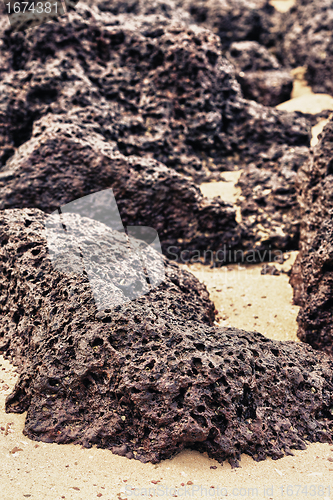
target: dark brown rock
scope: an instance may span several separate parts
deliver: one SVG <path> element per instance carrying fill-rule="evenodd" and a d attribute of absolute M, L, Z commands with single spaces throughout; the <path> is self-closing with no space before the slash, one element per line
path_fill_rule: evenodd
<path fill-rule="evenodd" d="M 35 209 L 1 211 L 0 227 L 1 303 L 1 348 L 19 369 L 19 379 L 12 394 L 7 397 L 6 406 L 8 412 L 27 412 L 24 433 L 32 439 L 48 442 L 73 443 L 110 449 L 114 453 L 143 461 L 157 462 L 170 457 L 187 447 L 207 452 L 210 457 L 236 465 L 242 453 L 247 453 L 256 460 L 262 460 L 269 456 L 275 459 L 291 453 L 291 449 L 305 449 L 305 441 L 332 442 L 332 392 L 333 362 L 326 355 L 316 353 L 306 344 L 272 341 L 255 332 L 209 326 L 212 320 L 212 305 L 204 288 L 194 277 L 165 260 L 166 280 L 144 296 L 120 306 L 97 312 L 87 276 L 76 270 L 75 254 L 67 253 L 66 272 L 61 272 L 52 267 L 43 233 L 44 214 Z M 77 242 L 84 252 L 93 237 L 94 252 L 100 264 L 113 254 L 117 232 L 104 232 L 105 225 L 68 215 L 66 221 L 77 220 Z M 108 278 L 119 282 L 119 269 L 110 265 Z M 122 253 L 124 247 L 120 245 L 117 250 Z"/>
<path fill-rule="evenodd" d="M 162 243 L 163 252 L 168 257 L 174 259 L 183 250 L 191 252 L 209 249 L 217 250 L 227 244 L 232 248 L 240 245 L 235 213 L 231 205 L 219 199 L 209 200 L 203 197 L 198 186 L 188 178 L 152 159 L 120 154 L 115 144 L 105 140 L 103 136 L 84 126 L 74 115 L 49 115 L 36 122 L 32 138 L 18 149 L 0 173 L 0 208 L 38 208 L 49 214 L 62 206 L 79 198 L 112 187 L 124 226 L 150 226 L 156 230 Z"/>
<path fill-rule="evenodd" d="M 121 155 L 115 143 L 108 141 L 89 123 L 84 123 L 79 116 L 70 113 L 66 115 L 47 115 L 35 123 L 31 139 L 17 149 L 0 173 L 0 209 L 11 208 L 37 207 L 48 213 L 78 198 L 112 187 L 124 225 L 144 225 L 153 227 L 158 233 L 162 244 L 163 253 L 168 257 L 179 262 L 204 260 L 221 265 L 234 261 L 257 262 L 280 259 L 282 252 L 298 248 L 299 228 L 299 214 L 294 183 L 297 170 L 308 154 L 308 148 L 273 147 L 268 153 L 259 157 L 256 165 L 252 164 L 242 173 L 239 183 L 243 198 L 241 202 L 242 224 L 237 224 L 233 207 L 219 198 L 207 199 L 203 197 L 198 186 L 188 178 L 152 159 Z"/>
<path fill-rule="evenodd" d="M 267 0 L 185 0 L 182 4 L 185 9 L 189 11 L 194 19 L 198 24 L 202 23 L 210 28 L 219 35 L 224 48 L 228 48 L 232 42 L 249 40 L 258 42 L 270 47 L 275 44 L 278 33 L 277 29 L 280 18 L 280 14 L 271 6 Z"/>
<path fill-rule="evenodd" d="M 333 331 L 332 327 L 333 315 L 332 299 L 333 277 L 333 236 L 332 229 L 333 211 L 331 210 L 323 218 L 316 230 L 314 238 L 311 241 L 311 245 L 308 252 L 302 252 L 296 261 L 293 268 L 291 278 L 291 283 L 294 288 L 294 299 L 295 303 L 301 306 L 297 319 L 298 325 L 298 337 L 303 341 L 309 344 L 314 348 L 325 352 L 333 356 Z"/>
<path fill-rule="evenodd" d="M 114 189 L 124 223 L 152 226 L 159 232 L 165 255 L 171 256 L 166 249 L 175 245 L 173 256 L 186 249 L 190 252 L 208 250 L 253 248 L 253 242 L 258 240 L 255 228 L 251 233 L 246 223 L 241 229 L 237 226 L 232 208 L 220 200 L 205 200 L 191 181 L 175 173 L 185 174 L 197 182 L 220 176 L 223 170 L 245 165 L 270 151 L 273 145 L 309 146 L 311 124 L 303 117 L 269 108 L 243 98 L 232 67 L 222 55 L 219 38 L 207 29 L 194 26 L 189 27 L 171 7 L 164 16 L 160 10 L 162 3 L 138 4 L 138 14 L 120 12 L 101 11 L 97 4 L 91 6 L 80 2 L 69 18 L 59 18 L 59 23 L 49 23 L 22 33 L 12 33 L 10 29 L 2 32 L 2 52 L 0 108 L 0 147 L 3 167 L 0 171 L 2 190 L 0 204 L 2 208 L 37 207 L 47 212 L 84 195 L 109 187 Z M 294 241 L 293 232 L 288 239 Z"/>
<path fill-rule="evenodd" d="M 141 16 L 158 15 L 169 18 L 178 18 L 178 19 L 190 21 L 190 16 L 186 11 L 182 9 L 182 4 L 175 0 L 112 0 L 112 2 L 105 0 L 87 0 L 87 3 L 92 6 L 96 5 L 101 12 L 109 12 L 115 15 L 128 14 L 135 16 Z"/>
<path fill-rule="evenodd" d="M 266 106 L 275 106 L 290 99 L 293 86 L 293 79 L 289 71 L 283 68 L 274 55 L 268 51 L 265 47 L 254 41 L 233 42 L 227 54 L 228 59 L 235 67 L 237 71 L 236 76 L 239 83 L 240 83 L 243 94 L 246 99 L 252 99 Z"/>
<path fill-rule="evenodd" d="M 256 261 L 265 260 L 280 261 L 283 251 L 298 250 L 299 240 L 300 222 L 301 218 L 297 196 L 296 180 L 298 171 L 307 160 L 309 156 L 309 150 L 305 147 L 290 148 L 283 146 L 274 146 L 265 154 L 260 155 L 255 163 L 251 163 L 241 174 L 238 185 L 241 189 L 242 197 L 238 202 L 241 208 L 242 222 L 240 226 L 241 234 L 241 239 L 249 254 L 254 248 L 258 255 Z"/>
<path fill-rule="evenodd" d="M 282 18 L 281 27 L 281 46 L 280 55 L 284 61 L 294 67 L 301 66 L 305 66 L 307 69 L 305 76 L 309 84 L 315 92 L 333 94 L 333 42 L 332 38 L 333 28 L 333 9 L 331 0 L 297 0 L 296 5 Z"/>
<path fill-rule="evenodd" d="M 252 99 L 266 106 L 275 106 L 290 99 L 293 86 L 293 80 L 288 70 L 278 70 L 276 71 L 266 71 L 250 72 L 246 73 L 242 72 L 238 75 L 238 80 L 241 85 L 244 95 L 246 99 Z"/>
<path fill-rule="evenodd" d="M 300 253 L 292 269 L 291 282 L 294 289 L 294 302 L 301 307 L 297 320 L 299 325 L 298 336 L 304 341 L 309 343 L 314 347 L 333 355 L 332 314 L 332 230 L 331 232 L 333 202 L 332 191 L 333 171 L 332 167 L 333 149 L 333 121 L 332 119 L 321 134 L 319 142 L 313 151 L 308 162 L 307 161 L 299 171 L 298 178 L 299 203 L 301 208 L 302 224 L 301 228 Z"/>
<path fill-rule="evenodd" d="M 106 139 L 116 142 L 120 152 L 126 155 L 149 156 L 200 181 L 210 175 L 218 176 L 220 170 L 233 169 L 235 163 L 244 164 L 270 148 L 273 143 L 293 145 L 309 145 L 310 131 L 308 122 L 296 115 L 266 108 L 243 99 L 233 68 L 222 55 L 218 37 L 208 30 L 193 25 L 189 27 L 177 17 L 169 19 L 160 15 L 135 16 L 130 14 L 113 15 L 109 12 L 100 12 L 97 7 L 79 3 L 69 18 L 61 18 L 58 23 L 47 23 L 24 34 L 5 31 L 2 36 L 1 94 L 0 101 L 1 117 L 1 156 L 3 165 L 17 148 L 31 137 L 34 122 L 47 113 L 62 114 L 73 108 L 84 123 L 91 123 Z"/>

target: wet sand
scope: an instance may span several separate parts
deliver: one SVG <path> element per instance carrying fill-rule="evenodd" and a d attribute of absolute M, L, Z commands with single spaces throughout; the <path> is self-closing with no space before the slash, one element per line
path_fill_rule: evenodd
<path fill-rule="evenodd" d="M 17 378 L 14 368 L 0 355 L 0 456 L 1 500 L 12 500 L 28 498 L 54 500 L 66 499 L 85 500 L 99 498 L 107 500 L 138 498 L 168 499 L 179 498 L 206 498 L 225 499 L 254 498 L 262 500 L 299 499 L 333 499 L 333 447 L 326 444 L 309 444 L 308 448 L 276 461 L 270 459 L 257 463 L 248 456 L 243 454 L 240 468 L 232 469 L 228 463 L 221 464 L 196 451 L 186 450 L 173 458 L 156 465 L 142 463 L 112 454 L 109 450 L 84 449 L 79 446 L 50 444 L 32 441 L 23 435 L 25 415 L 5 414 L 5 397 L 11 392 Z M 278 276 L 260 275 L 262 264 L 245 267 L 236 265 L 215 269 L 196 264 L 186 267 L 206 284 L 218 311 L 217 324 L 258 331 L 273 339 L 282 340 L 296 340 L 298 307 L 292 305 L 292 292 L 286 272 L 292 264 L 297 252 L 291 252 L 283 266 L 276 264 L 277 268 L 285 271 Z M 213 197 L 219 195 L 226 201 L 236 201 L 240 191 L 235 186 L 240 172 L 225 172 L 225 182 L 205 184 L 201 186 L 204 195 Z M 300 107 L 305 105 L 316 114 L 320 98 L 313 95 L 301 78 L 296 83 L 293 97 L 297 99 L 302 95 L 308 96 Z M 271 2 L 280 10 L 289 8 L 293 1 L 283 0 Z M 290 110 L 297 104 L 293 99 L 283 106 Z M 313 130 L 314 138 L 318 132 L 318 127 Z"/>

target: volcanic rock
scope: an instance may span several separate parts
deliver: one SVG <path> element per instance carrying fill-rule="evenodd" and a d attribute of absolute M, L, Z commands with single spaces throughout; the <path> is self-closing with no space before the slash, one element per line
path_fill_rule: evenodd
<path fill-rule="evenodd" d="M 307 68 L 305 77 L 314 92 L 333 94 L 333 8 L 331 0 L 297 0 L 295 6 L 287 13 L 282 16 L 281 27 L 281 48 L 279 54 L 283 61 L 295 67 L 300 66 L 304 66 Z"/>
<path fill-rule="evenodd" d="M 164 281 L 140 298 L 97 312 L 88 275 L 98 275 L 104 287 L 114 283 L 120 295 L 123 290 L 116 286 L 122 274 L 112 263 L 113 255 L 128 262 L 131 274 L 138 278 L 133 260 L 121 242 L 121 234 L 96 221 L 74 214 L 63 214 L 64 226 L 73 228 L 75 239 L 69 241 L 68 251 L 58 255 L 65 265 L 62 271 L 52 263 L 45 238 L 44 223 L 48 229 L 49 242 L 56 235 L 40 210 L 14 210 L 1 211 L 0 225 L 1 305 L 1 350 L 18 368 L 19 378 L 12 394 L 7 397 L 6 408 L 8 412 L 27 412 L 24 433 L 36 441 L 79 444 L 109 449 L 116 454 L 154 463 L 171 457 L 186 447 L 198 450 L 221 462 L 228 460 L 235 467 L 243 452 L 261 461 L 269 456 L 276 460 L 294 449 L 305 449 L 305 441 L 332 442 L 332 394 L 333 360 L 303 343 L 270 341 L 259 333 L 211 326 L 213 309 L 206 290 L 193 276 L 165 260 L 166 276 Z M 85 252 L 92 243 L 96 264 L 85 273 L 80 268 Z M 108 274 L 101 275 L 100 265 Z M 75 252 L 74 241 L 81 250 Z M 126 274 L 126 264 L 120 270 Z"/>
<path fill-rule="evenodd" d="M 228 47 L 232 42 L 241 41 L 256 41 L 266 46 L 271 46 L 275 44 L 280 20 L 280 14 L 271 6 L 267 0 L 185 0 L 182 4 L 184 8 L 190 12 L 196 23 L 200 24 L 202 23 L 213 30 L 220 38 L 224 49 Z"/>
<path fill-rule="evenodd" d="M 9 29 L 2 33 L 2 51 L 0 109 L 1 136 L 0 157 L 3 165 L 17 148 L 31 137 L 34 122 L 47 113 L 63 114 L 72 109 L 86 122 L 95 123 L 103 137 L 117 143 L 118 150 L 127 156 L 136 155 L 153 157 L 176 170 L 201 181 L 211 174 L 218 176 L 220 171 L 254 160 L 260 152 L 266 152 L 273 144 L 310 145 L 310 124 L 300 116 L 257 105 L 243 98 L 232 67 L 222 55 L 218 37 L 208 30 L 194 25 L 188 26 L 177 18 L 169 18 L 158 15 L 113 14 L 109 12 L 100 12 L 96 5 L 90 6 L 80 2 L 70 16 L 58 18 L 58 23 L 47 23 L 24 33 L 14 33 Z"/>
<path fill-rule="evenodd" d="M 201 261 L 209 251 L 210 262 L 215 260 L 217 265 L 246 260 L 250 262 L 273 260 L 281 255 L 282 251 L 297 249 L 299 236 L 299 213 L 294 183 L 297 170 L 308 154 L 308 147 L 291 148 L 280 146 L 273 147 L 268 153 L 259 156 L 256 164 L 250 164 L 240 177 L 239 184 L 242 190 L 241 212 L 243 221 L 237 225 L 234 207 L 219 198 L 209 199 L 203 197 L 198 186 L 188 178 L 156 161 L 147 157 L 127 156 L 119 153 L 116 142 L 108 141 L 98 132 L 99 126 L 73 113 L 61 115 L 49 114 L 35 122 L 31 139 L 18 148 L 0 172 L 0 208 L 39 208 L 48 214 L 78 198 L 112 187 L 124 226 L 140 225 L 153 227 L 159 235 L 164 255 L 176 261 L 192 260 Z"/>
<path fill-rule="evenodd" d="M 204 198 L 198 186 L 189 178 L 148 157 L 126 156 L 117 151 L 116 143 L 112 143 L 96 132 L 89 122 L 85 124 L 75 116 L 49 114 L 35 123 L 32 138 L 17 149 L 0 173 L 0 208 L 37 208 L 49 213 L 77 199 L 108 188 L 112 188 L 124 226 L 150 226 L 156 230 L 162 243 L 163 253 L 170 258 L 179 258 L 179 253 L 184 249 L 190 254 L 194 251 L 200 252 L 207 249 L 218 249 L 227 244 L 232 248 L 240 244 L 234 208 L 230 205 L 217 198 L 210 200 Z"/>
<path fill-rule="evenodd" d="M 271 53 L 265 47 L 254 41 L 233 42 L 228 52 L 227 57 L 237 70 L 237 79 L 241 86 L 243 94 L 246 99 L 252 99 L 266 106 L 275 106 L 290 99 L 293 86 L 293 79 L 289 71 L 282 67 L 275 56 Z"/>
<path fill-rule="evenodd" d="M 265 154 L 260 155 L 255 163 L 251 163 L 242 173 L 237 184 L 241 189 L 241 197 L 237 203 L 241 206 L 242 223 L 240 224 L 241 240 L 248 253 L 255 249 L 257 256 L 256 261 L 264 260 L 281 261 L 282 251 L 294 250 L 298 249 L 301 216 L 297 196 L 296 180 L 298 170 L 307 160 L 309 156 L 309 150 L 305 147 L 298 147 L 274 146 Z"/>
<path fill-rule="evenodd" d="M 332 326 L 333 314 L 333 301 L 332 297 L 333 279 L 333 233 L 332 228 L 333 214 L 333 210 L 330 210 L 323 219 L 317 228 L 314 237 L 311 241 L 311 246 L 308 252 L 302 252 L 294 264 L 290 281 L 294 289 L 294 302 L 301 306 L 297 319 L 299 327 L 297 335 L 303 341 L 309 344 L 314 348 L 325 352 L 333 356 L 333 330 Z"/>
<path fill-rule="evenodd" d="M 2 32 L 2 63 L 0 73 L 0 157 L 3 165 L 0 171 L 1 194 L 0 203 L 1 208 L 37 207 L 49 213 L 63 204 L 105 188 L 113 188 L 125 226 L 129 224 L 153 226 L 158 232 L 166 255 L 166 249 L 175 246 L 177 255 L 184 249 L 190 252 L 207 250 L 253 248 L 253 240 L 262 239 L 249 233 L 246 224 L 241 229 L 237 226 L 232 208 L 221 200 L 204 200 L 192 182 L 176 173 L 184 174 L 197 182 L 221 176 L 221 171 L 247 165 L 274 147 L 308 147 L 310 140 L 310 122 L 296 113 L 286 113 L 244 99 L 230 63 L 223 57 L 219 38 L 206 28 L 188 25 L 170 8 L 164 16 L 160 10 L 162 3 L 139 4 L 138 16 L 119 10 L 102 12 L 98 6 L 80 2 L 68 17 L 60 17 L 57 23 L 48 23 L 23 33 L 13 33 L 10 28 Z"/>
<path fill-rule="evenodd" d="M 290 281 L 294 289 L 294 302 L 301 307 L 297 320 L 299 325 L 298 335 L 303 341 L 307 342 L 317 349 L 323 350 L 333 355 L 332 302 L 332 229 L 331 231 L 333 202 L 332 192 L 333 170 L 333 121 L 332 119 L 324 129 L 309 159 L 299 171 L 297 183 L 298 187 L 298 198 L 301 209 L 302 222 L 301 229 L 300 252 L 293 267 Z"/>
<path fill-rule="evenodd" d="M 189 13 L 183 10 L 181 3 L 176 0 L 112 0 L 112 2 L 105 0 L 87 0 L 86 3 L 92 6 L 96 5 L 101 12 L 109 12 L 115 15 L 128 14 L 135 16 L 141 16 L 158 15 L 169 18 L 177 18 L 184 21 L 190 22 L 191 20 Z"/>

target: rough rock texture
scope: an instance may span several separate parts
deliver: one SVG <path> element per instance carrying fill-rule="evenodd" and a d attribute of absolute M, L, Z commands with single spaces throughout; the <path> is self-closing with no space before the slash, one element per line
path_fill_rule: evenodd
<path fill-rule="evenodd" d="M 331 0 L 297 0 L 296 6 L 283 16 L 281 23 L 281 42 L 280 57 L 286 62 L 294 67 L 301 66 L 306 66 L 307 70 L 305 76 L 308 82 L 311 86 L 314 92 L 333 94 L 333 8 Z"/>
<path fill-rule="evenodd" d="M 112 2 L 105 0 L 87 0 L 86 3 L 90 5 L 96 5 L 99 11 L 111 13 L 115 15 L 126 14 L 130 14 L 134 16 L 145 15 L 143 16 L 154 15 L 158 15 L 169 18 L 175 18 L 189 22 L 191 21 L 190 14 L 183 9 L 182 2 L 175 0 L 112 0 Z"/>
<path fill-rule="evenodd" d="M 266 106 L 275 106 L 290 99 L 293 86 L 293 79 L 289 71 L 283 68 L 274 55 L 268 51 L 265 47 L 254 41 L 233 42 L 227 54 L 227 58 L 235 67 L 237 71 L 236 76 L 239 83 L 240 83 L 243 94 L 246 99 L 252 99 Z"/>
<path fill-rule="evenodd" d="M 212 305 L 204 288 L 194 277 L 166 261 L 167 275 L 165 282 L 139 299 L 97 313 L 86 274 L 75 272 L 76 261 L 67 254 L 66 271 L 73 269 L 71 275 L 56 271 L 51 265 L 42 231 L 44 214 L 36 209 L 1 211 L 0 227 L 1 303 L 1 349 L 18 367 L 19 379 L 12 394 L 7 398 L 6 409 L 10 412 L 27 412 L 24 432 L 32 439 L 60 443 L 74 442 L 89 448 L 93 444 L 129 458 L 154 462 L 171 457 L 186 446 L 207 453 L 210 457 L 236 465 L 244 451 L 258 461 L 270 456 L 275 459 L 291 453 L 291 449 L 305 449 L 305 441 L 332 442 L 333 415 L 333 363 L 327 355 L 317 353 L 304 344 L 272 341 L 258 333 L 210 326 L 212 319 Z M 82 217 L 78 222 L 78 243 L 83 254 L 92 238 L 98 267 L 115 249 L 116 232 L 105 231 L 102 226 Z M 110 265 L 108 277 L 119 283 L 119 272 Z M 117 250 L 124 256 L 124 248 L 120 245 Z"/>
<path fill-rule="evenodd" d="M 251 163 L 241 174 L 238 184 L 242 191 L 242 197 L 238 202 L 241 208 L 242 221 L 241 228 L 241 237 L 244 247 L 248 247 L 249 253 L 254 247 L 260 256 L 258 260 L 262 259 L 267 260 L 267 255 L 272 249 L 272 256 L 277 248 L 281 251 L 275 256 L 281 256 L 281 252 L 299 248 L 300 212 L 297 197 L 296 181 L 298 169 L 308 160 L 309 150 L 305 147 L 292 148 L 277 146 L 273 146 L 268 153 L 260 155 L 255 163 Z"/>
<path fill-rule="evenodd" d="M 298 335 L 302 340 L 309 343 L 314 347 L 333 354 L 332 303 L 332 258 L 333 254 L 332 239 L 332 220 L 333 198 L 332 192 L 333 174 L 333 121 L 332 119 L 321 134 L 320 140 L 314 149 L 309 159 L 299 171 L 298 182 L 299 200 L 302 218 L 300 253 L 293 267 L 291 278 L 291 283 L 294 289 L 294 302 L 302 307 L 298 316 L 299 329 Z"/>
<path fill-rule="evenodd" d="M 210 28 L 219 35 L 224 48 L 228 48 L 232 42 L 245 40 L 256 41 L 266 46 L 271 46 L 275 44 L 279 26 L 280 14 L 271 6 L 267 0 L 185 0 L 182 4 L 186 10 L 188 10 L 197 23 L 202 23 Z"/>
<path fill-rule="evenodd" d="M 48 113 L 66 113 L 73 108 L 85 123 L 92 122 L 105 139 L 115 141 L 121 153 L 128 155 L 150 156 L 179 171 L 201 180 L 209 173 L 234 168 L 234 163 L 244 164 L 274 144 L 309 145 L 310 131 L 308 122 L 303 118 L 244 100 L 230 64 L 223 58 L 218 37 L 208 30 L 193 25 L 189 27 L 177 17 L 171 19 L 158 15 L 111 14 L 80 2 L 69 18 L 59 18 L 59 23 L 48 23 L 23 34 L 7 30 L 2 34 L 1 49 L 3 57 L 0 73 L 0 102 L 1 160 L 4 165 L 17 147 L 30 139 L 34 121 Z"/>
<path fill-rule="evenodd" d="M 297 319 L 299 327 L 298 332 L 298 337 L 303 341 L 309 344 L 314 348 L 325 352 L 333 356 L 333 300 L 332 296 L 333 284 L 333 232 L 332 228 L 333 216 L 333 210 L 330 210 L 317 227 L 315 236 L 311 241 L 311 246 L 308 252 L 302 252 L 294 265 L 291 277 L 291 283 L 294 288 L 294 299 L 295 303 L 301 306 Z"/>
<path fill-rule="evenodd" d="M 0 182 L 2 189 L 0 208 L 38 207 L 47 212 L 78 197 L 109 187 L 113 188 L 125 224 L 145 224 L 154 227 L 159 233 L 165 254 L 168 247 L 177 245 L 176 254 L 183 250 L 219 250 L 226 244 L 232 249 L 253 248 L 253 241 L 258 239 L 254 233 L 248 234 L 246 225 L 238 228 L 232 208 L 223 202 L 203 199 L 195 185 L 178 174 L 186 175 L 196 182 L 220 177 L 223 170 L 244 166 L 277 145 L 293 147 L 310 146 L 310 122 L 297 114 L 278 111 L 244 99 L 230 63 L 223 57 L 220 41 L 209 29 L 184 23 L 189 14 L 170 3 L 157 2 L 114 3 L 112 9 L 99 3 L 90 5 L 80 2 L 70 16 L 59 18 L 57 23 L 48 23 L 23 33 L 2 30 L 1 43 L 2 61 L 0 71 Z"/>
<path fill-rule="evenodd" d="M 233 207 L 219 198 L 207 199 L 203 197 L 198 186 L 188 178 L 152 159 L 124 155 L 119 152 L 115 142 L 106 141 L 102 135 L 96 132 L 89 122 L 83 126 L 80 118 L 72 114 L 60 115 L 50 114 L 35 122 L 31 139 L 19 147 L 0 172 L 0 209 L 13 208 L 36 207 L 48 213 L 78 198 L 112 187 L 124 225 L 144 225 L 153 227 L 159 234 L 164 255 L 174 260 L 183 261 L 181 251 L 186 251 L 183 258 L 204 258 L 204 251 L 219 252 L 216 259 L 209 254 L 209 260 L 223 263 L 246 260 L 250 262 L 272 260 L 284 250 L 298 249 L 299 229 L 299 214 L 294 185 L 295 176 L 299 166 L 308 157 L 308 147 L 291 148 L 280 146 L 273 147 L 268 153 L 260 155 L 255 165 L 251 163 L 242 174 L 239 182 L 243 198 L 241 202 L 242 224 L 237 224 Z"/>
<path fill-rule="evenodd" d="M 232 247 L 240 245 L 238 227 L 235 218 L 235 212 L 231 205 L 217 198 L 210 200 L 204 198 L 198 186 L 189 179 L 153 159 L 121 155 L 117 149 L 116 144 L 105 140 L 103 136 L 90 129 L 90 123 L 84 129 L 81 122 L 76 116 L 60 115 L 49 115 L 36 122 L 32 138 L 18 149 L 0 173 L 0 209 L 13 208 L 35 207 L 49 213 L 78 198 L 112 187 L 124 226 L 133 225 L 144 225 L 152 227 L 156 230 L 162 243 L 163 253 L 170 258 L 184 249 L 188 251 L 220 248 L 227 243 Z"/>

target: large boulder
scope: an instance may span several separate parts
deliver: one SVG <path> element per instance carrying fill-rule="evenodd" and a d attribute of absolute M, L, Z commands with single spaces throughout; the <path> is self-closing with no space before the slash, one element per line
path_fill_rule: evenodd
<path fill-rule="evenodd" d="M 235 66 L 237 79 L 241 86 L 243 94 L 246 99 L 252 99 L 266 106 L 275 106 L 290 99 L 293 86 L 293 78 L 288 70 L 282 67 L 275 56 L 266 48 L 257 42 L 251 41 L 233 42 L 227 53 L 228 60 Z"/>
<path fill-rule="evenodd" d="M 6 408 L 8 412 L 27 412 L 24 433 L 32 439 L 48 442 L 81 444 L 86 447 L 97 446 L 127 457 L 155 463 L 170 457 L 187 447 L 204 452 L 221 463 L 225 460 L 236 466 L 243 452 L 261 461 L 268 456 L 276 459 L 306 446 L 305 441 L 332 442 L 332 393 L 333 361 L 325 355 L 317 353 L 303 343 L 271 341 L 258 333 L 212 326 L 213 306 L 204 287 L 191 275 L 165 260 L 165 280 L 142 296 L 120 304 L 115 299 L 127 295 L 122 278 L 130 268 L 133 280 L 139 281 L 134 257 L 130 257 L 119 233 L 96 221 L 76 214 L 63 214 L 63 232 L 39 210 L 3 210 L 0 215 L 1 350 L 17 366 L 19 378 L 12 394 L 7 397 Z M 97 309 L 92 290 L 97 280 L 101 290 L 113 286 L 113 293 L 107 296 L 111 301 L 103 311 Z M 82 260 L 93 245 L 94 263 L 88 261 L 88 268 L 82 269 Z M 50 251 L 59 237 L 59 230 L 65 242 L 58 254 Z M 121 267 L 113 265 L 115 256 Z"/>
<path fill-rule="evenodd" d="M 233 206 L 217 198 L 211 200 L 204 198 L 198 186 L 189 178 L 149 157 L 125 156 L 119 152 L 115 143 L 108 141 L 100 134 L 96 133 L 89 123 L 85 126 L 75 115 L 57 115 L 49 114 L 36 122 L 31 139 L 17 149 L 0 173 L 0 208 L 37 208 L 49 213 L 77 199 L 108 188 L 112 188 L 124 226 L 133 225 L 150 226 L 156 230 L 162 243 L 163 252 L 168 258 L 178 259 L 181 251 L 204 253 L 205 249 L 217 250 L 228 244 L 232 248 L 237 247 L 241 244 Z"/>
<path fill-rule="evenodd" d="M 279 53 L 284 62 L 293 66 L 293 67 L 302 66 L 306 67 L 305 77 L 314 92 L 333 94 L 333 8 L 331 0 L 297 0 L 296 5 L 292 7 L 291 11 L 283 15 L 281 23 L 281 41 Z"/>
<path fill-rule="evenodd" d="M 233 208 L 221 200 L 207 200 L 202 198 L 197 187 L 185 175 L 196 182 L 221 177 L 222 170 L 245 167 L 270 151 L 272 147 L 308 147 L 310 140 L 310 123 L 306 118 L 267 107 L 243 97 L 232 66 L 223 56 L 220 39 L 208 29 L 187 24 L 171 3 L 163 15 L 162 1 L 153 4 L 133 3 L 140 10 L 128 12 L 115 2 L 114 9 L 100 10 L 100 4 L 79 3 L 70 15 L 22 33 L 15 33 L 10 29 L 2 30 L 2 60 L 0 72 L 0 155 L 2 166 L 0 173 L 1 192 L 0 208 L 36 207 L 48 212 L 77 198 L 105 188 L 113 188 L 125 224 L 152 225 L 159 233 L 165 254 L 172 257 L 167 248 L 178 247 L 171 252 L 214 250 L 245 249 L 258 239 L 255 230 L 237 226 Z M 293 232 L 289 239 L 295 241 Z"/>
<path fill-rule="evenodd" d="M 309 343 L 314 347 L 333 354 L 332 303 L 332 250 L 332 221 L 333 199 L 332 193 L 333 173 L 333 118 L 324 129 L 319 141 L 312 152 L 309 160 L 303 165 L 298 174 L 298 197 L 301 210 L 302 223 L 301 228 L 300 253 L 293 267 L 291 278 L 291 283 L 294 289 L 294 302 L 302 307 L 297 318 L 299 325 L 298 335 L 304 341 Z"/>
<path fill-rule="evenodd" d="M 78 198 L 112 187 L 124 225 L 149 225 L 157 231 L 161 240 L 163 252 L 168 258 L 184 261 L 189 259 L 215 261 L 217 265 L 238 261 L 260 261 L 273 260 L 285 251 L 298 248 L 300 217 L 294 184 L 297 171 L 308 155 L 308 147 L 273 146 L 269 151 L 258 156 L 256 164 L 252 163 L 243 171 L 239 182 L 242 192 L 241 210 L 242 218 L 241 224 L 236 222 L 235 207 L 218 198 L 204 198 L 199 188 L 191 179 L 151 158 L 120 154 L 115 142 L 108 141 L 97 131 L 99 127 L 73 113 L 61 115 L 49 114 L 35 122 L 31 138 L 18 148 L 0 172 L 0 209 L 34 207 L 48 213 Z"/>
<path fill-rule="evenodd" d="M 309 145 L 310 129 L 307 120 L 296 115 L 268 108 L 244 99 L 230 63 L 222 56 L 220 39 L 209 30 L 193 25 L 189 26 L 179 19 L 156 15 L 113 14 L 109 12 L 100 12 L 96 5 L 90 6 L 80 2 L 70 17 L 60 18 L 58 23 L 47 23 L 24 33 L 14 33 L 9 29 L 2 33 L 1 49 L 3 56 L 1 66 L 0 129 L 1 133 L 0 156 L 3 165 L 17 148 L 31 137 L 34 122 L 47 113 L 63 114 L 74 108 L 84 122 L 93 124 L 106 139 L 116 142 L 119 151 L 126 155 L 149 156 L 180 172 L 199 180 L 211 175 L 255 159 L 260 152 L 265 152 L 275 143 L 295 146 Z"/>

